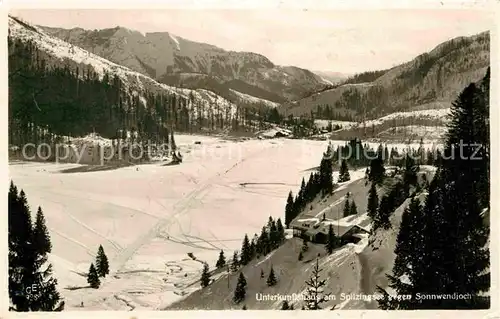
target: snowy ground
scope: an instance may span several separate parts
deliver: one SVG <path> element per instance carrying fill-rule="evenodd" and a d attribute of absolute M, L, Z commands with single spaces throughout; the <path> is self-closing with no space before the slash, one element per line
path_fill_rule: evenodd
<path fill-rule="evenodd" d="M 221 249 L 230 257 L 234 250 L 240 249 L 243 236 L 260 232 L 270 215 L 283 218 L 286 199 L 290 190 L 296 191 L 302 178 L 309 176 L 311 168 L 317 167 L 328 142 L 322 141 L 275 139 L 232 142 L 206 136 L 180 135 L 175 138 L 183 156 L 183 164 L 175 166 L 162 166 L 162 163 L 127 167 L 115 170 L 81 173 L 60 173 L 60 170 L 80 166 L 76 164 L 31 163 L 14 162 L 9 165 L 10 175 L 17 186 L 25 190 L 33 213 L 39 205 L 43 208 L 53 244 L 51 259 L 61 292 L 66 300 L 67 310 L 106 310 L 161 309 L 197 288 L 203 260 L 213 267 Z M 111 263 L 111 273 L 97 290 L 87 288 L 86 273 L 99 245 L 103 245 Z M 191 259 L 187 253 L 193 253 L 197 260 Z M 341 140 L 332 144 L 344 144 Z"/>
<path fill-rule="evenodd" d="M 258 233 L 270 216 L 283 217 L 284 207 L 288 191 L 298 189 L 301 178 L 310 174 L 309 169 L 317 166 L 326 147 L 326 142 L 294 140 L 252 140 L 238 143 L 200 136 L 175 136 L 184 158 L 183 164 L 175 166 L 153 164 L 89 173 L 59 173 L 78 164 L 22 163 L 10 163 L 10 175 L 18 187 L 25 189 L 33 213 L 40 204 L 45 214 L 53 245 L 52 261 L 61 292 L 66 300 L 67 308 L 71 310 L 106 309 L 110 310 L 159 309 L 197 288 L 203 260 L 214 266 L 219 250 L 224 249 L 228 258 L 234 249 L 240 249 L 244 233 Z M 85 275 L 101 243 L 110 259 L 112 272 L 98 290 L 87 288 Z M 193 253 L 198 262 L 187 256 L 189 252 Z M 202 145 L 195 145 L 193 141 L 200 141 Z"/>

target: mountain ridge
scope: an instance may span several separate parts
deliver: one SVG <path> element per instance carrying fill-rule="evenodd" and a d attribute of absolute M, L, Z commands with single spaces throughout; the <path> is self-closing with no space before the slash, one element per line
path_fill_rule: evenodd
<path fill-rule="evenodd" d="M 161 81 L 163 77 L 180 73 L 202 73 L 210 76 L 224 86 L 227 81 L 238 80 L 243 81 L 248 84 L 278 95 L 284 100 L 293 100 L 302 96 L 304 92 L 320 89 L 330 83 L 326 80 L 309 70 L 293 66 L 280 66 L 275 64 L 262 54 L 251 52 L 226 50 L 211 44 L 192 41 L 168 32 L 158 32 L 142 33 L 122 27 L 118 27 L 98 30 L 85 30 L 81 28 L 68 29 L 40 26 L 44 31 L 65 41 L 81 47 L 111 61 L 128 67 L 133 70 L 148 75 L 157 80 Z M 240 93 L 252 95 L 248 91 Z M 275 100 L 271 102 L 282 102 Z"/>
<path fill-rule="evenodd" d="M 360 121 L 365 111 L 368 118 L 378 117 L 400 111 L 409 111 L 421 108 L 422 105 L 433 103 L 446 103 L 448 108 L 456 95 L 470 82 L 476 82 L 483 76 L 489 64 L 489 48 L 490 44 L 489 30 L 475 35 L 458 37 L 439 44 L 428 52 L 423 53 L 409 61 L 386 70 L 365 72 L 349 78 L 340 84 L 309 95 L 296 101 L 284 103 L 280 109 L 285 115 L 304 116 L 310 116 L 311 112 L 318 112 L 318 107 L 328 107 L 357 117 Z"/>

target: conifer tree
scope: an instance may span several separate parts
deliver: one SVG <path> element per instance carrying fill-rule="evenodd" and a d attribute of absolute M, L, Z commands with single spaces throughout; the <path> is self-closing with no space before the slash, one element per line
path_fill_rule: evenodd
<path fill-rule="evenodd" d="M 219 256 L 219 257 L 216 263 L 216 268 L 219 269 L 223 268 L 226 264 L 226 262 L 223 250 L 221 250 Z"/>
<path fill-rule="evenodd" d="M 405 168 L 403 174 L 403 183 L 404 187 L 403 189 L 404 197 L 408 197 L 409 196 L 409 192 L 410 186 L 416 186 L 418 182 L 417 173 L 419 171 L 419 167 L 415 162 L 415 161 L 411 155 L 407 154 L 405 160 Z"/>
<path fill-rule="evenodd" d="M 275 221 L 273 219 L 272 221 L 269 230 L 269 239 L 271 247 L 270 246 L 271 250 L 278 248 L 280 244 L 280 238 L 281 234 L 279 232 Z"/>
<path fill-rule="evenodd" d="M 258 241 L 259 254 L 266 255 L 271 251 L 269 236 L 268 232 L 266 228 L 267 227 L 263 227 Z"/>
<path fill-rule="evenodd" d="M 328 146 L 327 150 L 324 154 L 320 164 L 320 185 L 323 197 L 329 194 L 333 191 L 333 179 L 332 172 L 333 174 L 332 159 L 333 155 L 332 153 L 331 146 Z"/>
<path fill-rule="evenodd" d="M 444 156 L 437 159 L 438 170 L 430 184 L 418 232 L 422 233 L 418 242 L 420 249 L 405 258 L 411 260 L 411 268 L 397 267 L 393 268 L 393 274 L 406 270 L 409 281 L 403 285 L 394 274 L 392 284 L 398 292 L 403 291 L 418 292 L 422 294 L 468 294 L 470 299 L 448 298 L 440 300 L 428 299 L 410 303 L 397 301 L 385 306 L 395 309 L 482 309 L 489 308 L 489 297 L 480 294 L 490 289 L 489 254 L 487 243 L 489 230 L 481 215 L 483 209 L 489 207 L 482 197 L 481 183 L 489 183 L 485 173 L 488 169 L 483 161 L 488 162 L 489 158 L 486 151 L 483 158 L 475 159 L 470 158 L 476 150 L 476 145 L 489 149 L 489 137 L 483 132 L 489 121 L 488 113 L 483 111 L 489 106 L 484 105 L 488 95 L 474 84 L 469 84 L 452 105 L 450 122 L 443 152 Z M 397 256 L 406 257 L 400 248 Z M 414 230 L 410 236 L 416 235 Z"/>
<path fill-rule="evenodd" d="M 105 277 L 108 273 L 109 275 L 109 264 L 108 259 L 106 255 L 102 246 L 103 245 L 100 245 L 96 256 L 96 261 L 95 265 L 97 273 L 99 277 Z"/>
<path fill-rule="evenodd" d="M 373 223 L 376 219 L 378 210 L 378 205 L 379 205 L 378 201 L 378 197 L 377 193 L 376 184 L 372 182 L 369 192 L 368 196 L 367 213 L 367 214 L 371 219 Z"/>
<path fill-rule="evenodd" d="M 283 226 L 282 222 L 280 218 L 278 218 L 276 222 L 276 227 L 278 235 L 278 245 L 280 245 L 284 242 L 286 238 L 285 237 L 285 230 Z"/>
<path fill-rule="evenodd" d="M 333 227 L 330 223 L 327 237 L 327 241 L 325 245 L 325 248 L 328 254 L 330 254 L 332 253 L 334 249 L 338 247 L 338 240 L 334 232 Z"/>
<path fill-rule="evenodd" d="M 305 282 L 307 286 L 306 293 L 306 301 L 305 308 L 308 310 L 317 310 L 321 309 L 320 305 L 327 300 L 325 298 L 324 287 L 326 284 L 326 280 L 320 280 L 320 274 L 322 270 L 319 267 L 318 259 L 312 271 L 312 276 Z"/>
<path fill-rule="evenodd" d="M 346 199 L 343 210 L 343 217 L 346 217 L 350 215 L 350 206 L 349 201 L 350 200 Z"/>
<path fill-rule="evenodd" d="M 392 204 L 389 196 L 383 196 L 380 202 L 380 204 L 375 220 L 373 224 L 373 229 L 376 230 L 380 228 L 384 229 L 388 229 L 391 228 L 390 215 L 391 217 L 392 211 Z"/>
<path fill-rule="evenodd" d="M 271 268 L 266 282 L 268 286 L 273 286 L 277 284 L 277 279 L 275 275 L 273 267 L 271 265 Z"/>
<path fill-rule="evenodd" d="M 9 280 L 9 295 L 12 306 L 9 310 L 18 311 L 62 311 L 64 307 L 64 302 L 56 289 L 57 281 L 52 275 L 52 266 L 48 261 L 47 254 L 51 247 L 50 238 L 46 229 L 43 215 L 40 208 L 35 225 L 32 228 L 30 209 L 23 189 L 18 195 L 16 186 L 11 182 L 8 199 Z M 28 287 L 34 290 L 29 293 Z M 42 242 L 36 242 L 39 238 Z"/>
<path fill-rule="evenodd" d="M 349 215 L 357 215 L 358 211 L 357 213 L 357 207 L 354 200 L 353 200 L 351 204 L 350 209 Z"/>
<path fill-rule="evenodd" d="M 290 191 L 288 196 L 286 205 L 285 210 L 285 224 L 288 228 L 293 219 L 297 216 L 295 216 L 294 207 L 294 200 L 292 192 Z"/>
<path fill-rule="evenodd" d="M 385 177 L 385 173 L 384 162 L 381 155 L 379 149 L 379 152 L 376 158 L 372 160 L 371 159 L 369 170 L 369 181 L 374 182 L 376 183 L 374 184 L 380 185 L 383 181 Z"/>
<path fill-rule="evenodd" d="M 12 310 L 19 311 L 30 311 L 30 301 L 29 297 L 25 292 L 27 287 L 32 286 L 35 282 L 33 277 L 34 269 L 34 258 L 32 242 L 32 226 L 29 208 L 24 191 L 22 189 L 17 196 L 17 189 L 11 181 L 8 199 L 8 211 L 9 253 L 9 295 L 13 305 Z"/>
<path fill-rule="evenodd" d="M 251 256 L 250 243 L 247 235 L 246 233 L 242 244 L 242 246 L 240 260 L 241 265 L 247 265 L 251 260 Z"/>
<path fill-rule="evenodd" d="M 284 301 L 283 302 L 281 310 L 290 310 L 290 308 L 288 303 L 286 300 Z"/>
<path fill-rule="evenodd" d="M 33 241 L 35 248 L 38 253 L 43 255 L 51 252 L 51 246 L 49 234 L 45 223 L 45 219 L 41 207 L 38 207 L 34 229 L 33 234 Z"/>
<path fill-rule="evenodd" d="M 241 302 L 245 299 L 246 295 L 246 289 L 247 283 L 243 273 L 240 273 L 234 293 L 233 300 L 233 302 L 237 304 Z"/>
<path fill-rule="evenodd" d="M 350 176 L 348 168 L 347 161 L 344 159 L 343 158 L 339 172 L 339 177 L 338 182 L 340 183 L 345 182 L 350 180 Z"/>
<path fill-rule="evenodd" d="M 207 287 L 210 283 L 210 276 L 209 267 L 207 263 L 204 263 L 202 272 L 200 282 L 201 287 L 203 288 Z"/>
<path fill-rule="evenodd" d="M 231 264 L 231 269 L 234 273 L 235 272 L 239 269 L 240 264 L 238 255 L 238 251 L 235 251 L 233 255 L 232 261 Z"/>
<path fill-rule="evenodd" d="M 256 255 L 256 241 L 252 239 L 250 242 L 249 253 L 249 255 L 250 261 L 254 259 Z"/>
<path fill-rule="evenodd" d="M 87 277 L 87 281 L 90 285 L 90 287 L 95 289 L 99 288 L 100 284 L 99 276 L 98 275 L 93 263 L 91 263 Z"/>

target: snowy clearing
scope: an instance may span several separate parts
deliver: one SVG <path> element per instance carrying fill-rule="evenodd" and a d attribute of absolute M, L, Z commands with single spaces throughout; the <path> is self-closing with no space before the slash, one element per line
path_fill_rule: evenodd
<path fill-rule="evenodd" d="M 12 180 L 26 192 L 33 214 L 39 205 L 43 208 L 53 244 L 52 262 L 59 289 L 65 299 L 68 310 L 106 310 L 159 309 L 199 288 L 199 280 L 203 260 L 213 267 L 221 249 L 230 257 L 233 251 L 239 249 L 244 235 L 258 233 L 270 216 L 283 218 L 286 198 L 290 189 L 297 190 L 301 178 L 309 175 L 307 169 L 317 166 L 326 147 L 327 142 L 296 140 L 267 141 L 255 140 L 240 142 L 230 142 L 214 138 L 190 135 L 178 135 L 175 139 L 185 158 L 181 165 L 165 167 L 160 164 L 148 164 L 105 171 L 62 174 L 60 170 L 80 166 L 76 164 L 12 162 L 9 167 Z M 101 243 L 110 260 L 111 272 L 98 290 L 87 288 L 86 273 Z M 197 260 L 187 257 L 191 252 Z M 194 141 L 202 141 L 200 146 Z"/>

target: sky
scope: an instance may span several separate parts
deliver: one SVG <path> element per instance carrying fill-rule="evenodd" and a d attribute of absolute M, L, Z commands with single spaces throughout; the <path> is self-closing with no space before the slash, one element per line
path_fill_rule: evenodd
<path fill-rule="evenodd" d="M 194 41 L 212 44 L 227 50 L 256 52 L 262 54 L 278 65 L 292 65 L 315 71 L 328 71 L 348 74 L 388 68 L 410 60 L 422 53 L 430 50 L 441 43 L 455 37 L 473 35 L 490 29 L 492 18 L 487 12 L 478 9 L 366 10 L 326 10 L 276 9 L 269 8 L 249 10 L 193 9 L 117 10 L 92 9 L 82 10 L 72 9 L 12 10 L 11 14 L 38 25 L 67 28 L 80 27 L 86 29 L 100 29 L 121 26 L 144 33 L 149 32 L 167 32 Z"/>

